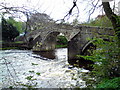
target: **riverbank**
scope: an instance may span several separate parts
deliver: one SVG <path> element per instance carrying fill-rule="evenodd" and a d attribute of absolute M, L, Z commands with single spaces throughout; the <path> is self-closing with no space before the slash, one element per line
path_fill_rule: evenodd
<path fill-rule="evenodd" d="M 67 45 L 64 45 L 58 44 L 54 47 L 59 48 L 67 48 Z"/>
<path fill-rule="evenodd" d="M 15 49 L 22 49 L 27 50 L 25 49 L 30 49 L 27 44 L 28 43 L 20 42 L 1 42 L 0 45 L 0 47 L 1 45 L 0 50 L 4 50 Z"/>

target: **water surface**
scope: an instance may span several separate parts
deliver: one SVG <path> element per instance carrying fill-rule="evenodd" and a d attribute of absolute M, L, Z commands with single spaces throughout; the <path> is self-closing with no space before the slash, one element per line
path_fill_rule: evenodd
<path fill-rule="evenodd" d="M 67 61 L 67 48 L 63 48 L 59 49 L 56 49 L 55 52 L 55 57 L 54 59 L 50 59 L 43 57 L 40 55 L 36 54 L 29 50 L 6 50 L 0 51 L 0 87 L 3 88 L 12 86 L 13 87 L 26 87 L 22 85 L 37 85 L 34 87 L 41 88 L 67 88 L 74 87 L 78 86 L 78 81 L 79 83 L 79 87 L 85 87 L 85 80 L 84 82 L 81 78 L 77 78 L 78 69 L 79 68 L 73 68 L 71 69 L 69 68 L 70 66 Z M 81 72 L 88 72 L 87 70 L 81 69 Z M 31 76 L 32 76 L 32 79 L 30 80 L 26 79 Z M 76 80 L 72 78 L 76 78 L 78 79 Z"/>

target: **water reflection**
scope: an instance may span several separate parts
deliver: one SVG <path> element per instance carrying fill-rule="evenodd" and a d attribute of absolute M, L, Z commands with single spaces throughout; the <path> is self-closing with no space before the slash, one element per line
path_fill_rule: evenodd
<path fill-rule="evenodd" d="M 48 51 L 37 51 L 32 53 L 38 55 L 41 57 L 34 57 L 37 58 L 44 58 L 54 60 L 55 59 L 56 60 L 63 59 L 67 60 L 68 59 L 67 56 L 68 58 L 67 52 L 68 54 L 67 50 L 68 52 L 67 48 L 61 48 L 57 49 Z"/>
<path fill-rule="evenodd" d="M 58 60 L 59 60 L 63 59 L 67 61 L 68 59 L 68 54 L 67 56 L 68 52 L 68 49 L 66 48 L 60 48 L 58 49 L 57 49 L 49 51 L 38 51 L 40 52 L 36 51 L 38 52 L 33 52 L 33 54 L 37 54 L 39 56 L 32 56 L 35 58 L 39 58 L 43 60 L 55 60 L 53 61 Z M 82 58 L 78 61 L 80 62 L 78 63 L 80 68 L 83 68 L 89 70 L 93 70 L 93 67 L 90 65 L 94 64 L 94 62 L 89 60 L 86 60 Z M 73 66 L 72 67 L 73 69 Z"/>
<path fill-rule="evenodd" d="M 56 58 L 55 54 L 55 50 L 52 50 L 48 51 L 37 51 L 32 53 L 35 54 L 36 54 L 49 59 L 55 59 Z"/>

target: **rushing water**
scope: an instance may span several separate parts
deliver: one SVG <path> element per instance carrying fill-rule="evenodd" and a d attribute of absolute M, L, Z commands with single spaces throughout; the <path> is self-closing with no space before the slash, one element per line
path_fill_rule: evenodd
<path fill-rule="evenodd" d="M 85 81 L 81 81 L 83 80 L 81 78 L 77 78 L 78 68 L 70 68 L 70 66 L 67 61 L 67 50 L 66 48 L 62 48 L 60 49 L 56 49 L 55 52 L 55 59 L 50 59 L 44 58 L 37 54 L 36 54 L 29 50 L 6 50 L 0 51 L 0 87 L 2 88 L 11 87 L 9 86 L 16 87 L 25 87 L 25 85 L 30 85 L 34 86 L 38 88 L 67 88 L 79 86 L 80 88 L 85 87 Z M 81 69 L 81 72 L 85 72 L 88 70 Z M 75 79 L 76 78 L 78 79 Z"/>

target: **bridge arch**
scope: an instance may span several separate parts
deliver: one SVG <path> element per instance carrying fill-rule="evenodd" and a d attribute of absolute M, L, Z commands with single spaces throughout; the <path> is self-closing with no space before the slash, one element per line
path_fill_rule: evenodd
<path fill-rule="evenodd" d="M 91 40 L 86 43 L 85 44 L 82 48 L 81 53 L 81 55 L 91 55 L 93 49 L 94 51 L 96 48 L 96 46 L 92 43 L 96 40 Z M 91 51 L 88 51 L 89 50 Z"/>
<path fill-rule="evenodd" d="M 28 40 L 28 44 L 29 48 L 33 48 L 39 40 L 40 42 L 41 40 L 42 39 L 40 35 L 36 38 L 32 37 L 31 36 Z"/>
<path fill-rule="evenodd" d="M 33 47 L 33 51 L 43 51 L 54 50 L 57 43 L 57 36 L 61 33 L 64 35 L 67 40 L 67 36 L 62 32 L 54 31 L 50 32 L 47 32 L 46 35 L 42 36 L 39 35 L 39 36 L 34 39 L 34 43 L 36 43 Z M 41 39 L 39 39 L 40 36 Z M 38 42 L 35 42 L 36 41 Z"/>

